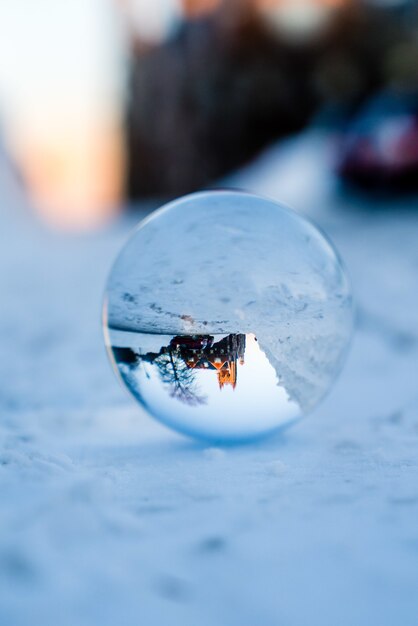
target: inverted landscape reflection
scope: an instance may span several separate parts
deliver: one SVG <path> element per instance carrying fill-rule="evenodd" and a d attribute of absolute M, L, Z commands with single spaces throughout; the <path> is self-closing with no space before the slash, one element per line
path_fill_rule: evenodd
<path fill-rule="evenodd" d="M 281 374 L 274 367 L 254 334 L 190 335 L 173 336 L 111 330 L 109 348 L 112 360 L 123 381 L 133 396 L 161 421 L 182 432 L 212 438 L 252 438 L 288 424 L 300 416 L 301 410 L 296 400 L 291 398 Z"/>

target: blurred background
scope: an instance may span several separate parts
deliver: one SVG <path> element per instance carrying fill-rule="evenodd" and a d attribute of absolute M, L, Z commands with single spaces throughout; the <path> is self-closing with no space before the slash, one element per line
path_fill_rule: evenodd
<path fill-rule="evenodd" d="M 36 211 L 50 222 L 67 228 L 91 227 L 144 199 L 164 199 L 212 185 L 254 158 L 269 145 L 314 124 L 324 126 L 335 141 L 333 168 L 342 179 L 367 188 L 401 191 L 416 187 L 418 178 L 418 6 L 413 0 L 164 0 L 75 0 L 65 4 L 42 0 L 33 5 L 24 0 L 1 3 L 0 76 L 0 118 L 2 142 L 23 187 Z"/>
<path fill-rule="evenodd" d="M 255 625 L 416 626 L 418 467 L 418 0 L 13 0 L 0 0 L 0 502 L 0 623 L 5 626 L 90 626 L 186 624 L 241 626 Z M 335 387 L 315 413 L 281 437 L 243 448 L 218 449 L 187 441 L 159 426 L 124 394 L 107 362 L 100 323 L 103 294 L 111 264 L 135 224 L 147 213 L 173 197 L 199 189 L 220 187 L 247 189 L 286 203 L 318 223 L 336 244 L 351 276 L 356 307 L 356 328 L 347 363 Z"/>

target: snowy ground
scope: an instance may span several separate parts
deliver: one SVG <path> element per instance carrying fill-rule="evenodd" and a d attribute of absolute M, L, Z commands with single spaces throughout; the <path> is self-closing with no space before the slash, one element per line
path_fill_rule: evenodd
<path fill-rule="evenodd" d="M 0 624 L 6 626 L 158 625 L 205 626 L 396 625 L 411 626 L 417 623 L 418 539 L 418 199 L 392 203 L 338 195 L 317 155 L 326 148 L 322 136 L 311 133 L 261 157 L 258 163 L 229 182 L 284 200 L 316 220 L 336 242 L 351 275 L 357 303 L 357 329 L 346 367 L 331 394 L 316 412 L 280 437 L 251 446 L 221 449 L 205 447 L 164 430 L 139 410 L 118 385 L 105 357 L 100 326 L 101 294 L 110 264 L 132 224 L 127 218 L 101 232 L 80 237 L 52 233 L 28 217 L 27 208 L 4 164 L 0 166 L 0 337 L 2 348 L 0 367 Z"/>

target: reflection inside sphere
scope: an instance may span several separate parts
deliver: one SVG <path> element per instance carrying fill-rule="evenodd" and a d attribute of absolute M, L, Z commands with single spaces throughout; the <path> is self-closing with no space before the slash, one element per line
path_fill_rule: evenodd
<path fill-rule="evenodd" d="M 105 340 L 114 368 L 131 394 L 156 418 L 178 431 L 198 437 L 216 440 L 251 439 L 287 425 L 311 411 L 329 390 L 341 366 L 352 329 L 351 291 L 344 270 L 332 245 L 312 224 L 294 212 L 272 201 L 242 192 L 218 191 L 190 194 L 167 205 L 142 222 L 121 251 L 110 272 L 104 306 Z"/>
<path fill-rule="evenodd" d="M 111 343 L 111 355 L 123 381 L 138 401 L 168 425 L 173 425 L 186 433 L 218 438 L 229 437 L 246 438 L 291 422 L 302 412 L 296 399 L 292 399 L 287 390 L 285 381 L 270 362 L 254 334 L 198 335 L 168 336 L 114 331 L 110 333 Z"/>

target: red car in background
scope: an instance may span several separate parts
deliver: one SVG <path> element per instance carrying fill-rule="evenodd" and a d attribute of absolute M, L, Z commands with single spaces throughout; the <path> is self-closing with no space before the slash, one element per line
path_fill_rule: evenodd
<path fill-rule="evenodd" d="M 383 94 L 372 100 L 350 124 L 341 138 L 337 168 L 339 175 L 345 180 L 356 185 L 373 189 L 390 189 L 395 191 L 410 190 L 418 190 L 418 94 L 399 95 L 395 94 Z"/>

